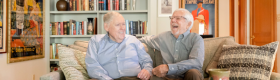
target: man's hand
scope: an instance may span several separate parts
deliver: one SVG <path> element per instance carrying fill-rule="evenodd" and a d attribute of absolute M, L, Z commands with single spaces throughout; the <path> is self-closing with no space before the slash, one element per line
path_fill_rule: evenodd
<path fill-rule="evenodd" d="M 150 75 L 149 71 L 145 70 L 147 69 L 142 69 L 138 75 L 137 77 L 141 79 L 142 80 L 149 80 L 149 79 L 151 75 Z"/>
<path fill-rule="evenodd" d="M 163 64 L 158 66 L 152 70 L 152 73 L 158 77 L 165 77 L 169 69 L 167 64 Z"/>

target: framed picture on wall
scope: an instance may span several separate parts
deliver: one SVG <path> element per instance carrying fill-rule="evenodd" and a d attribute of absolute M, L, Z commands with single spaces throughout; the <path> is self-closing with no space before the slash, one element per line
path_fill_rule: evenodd
<path fill-rule="evenodd" d="M 158 17 L 168 17 L 172 15 L 172 13 L 175 9 L 175 7 L 173 6 L 177 5 L 173 3 L 175 3 L 175 0 L 158 0 Z"/>
<path fill-rule="evenodd" d="M 3 0 L 0 0 L 0 54 L 5 53 L 7 52 L 7 48 L 5 47 L 7 47 L 6 42 L 7 37 L 6 39 L 7 36 L 6 31 L 6 27 L 4 27 L 5 21 L 4 23 L 4 18 L 3 14 L 4 16 L 3 12 L 5 12 L 4 9 L 5 8 L 6 8 L 4 5 L 4 4 Z"/>
<path fill-rule="evenodd" d="M 199 34 L 203 36 L 203 35 L 208 36 L 218 37 L 218 0 L 179 0 L 179 7 L 182 8 L 186 9 L 192 13 L 194 20 L 193 26 L 191 30 L 191 32 Z"/>
<path fill-rule="evenodd" d="M 44 1 L 45 0 L 7 0 L 8 2 L 8 8 L 7 12 L 8 18 L 7 17 L 8 24 L 7 22 L 8 36 L 8 54 L 7 58 L 8 63 L 18 62 L 23 61 L 35 59 L 44 58 L 44 30 L 44 15 L 43 13 L 45 9 L 43 5 Z"/>

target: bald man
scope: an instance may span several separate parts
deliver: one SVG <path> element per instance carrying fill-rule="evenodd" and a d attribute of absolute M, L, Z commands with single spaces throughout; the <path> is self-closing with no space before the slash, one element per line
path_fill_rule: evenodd
<path fill-rule="evenodd" d="M 193 20 L 194 20 L 192 15 L 188 10 L 184 9 L 178 9 L 174 11 L 172 16 L 170 16 L 170 25 L 171 31 L 167 31 L 155 36 L 148 36 L 140 39 L 141 42 L 145 43 L 149 46 L 160 51 L 163 59 L 163 64 L 160 65 L 156 67 L 152 70 L 152 72 L 156 77 L 151 79 L 157 79 L 159 78 L 164 79 L 166 78 L 171 79 L 175 79 L 196 80 L 203 80 L 202 69 L 203 64 L 204 60 L 204 42 L 201 36 L 195 33 L 190 33 L 193 24 Z"/>
<path fill-rule="evenodd" d="M 123 17 L 120 13 L 116 12 L 109 12 L 104 15 L 103 20 L 104 18 L 104 28 L 107 32 L 107 34 L 94 35 L 90 40 L 88 45 L 88 49 L 85 60 L 88 73 L 90 77 L 90 78 L 94 79 L 103 80 L 110 80 L 114 79 L 121 80 L 126 79 L 130 80 L 133 79 L 133 80 L 137 79 L 148 80 L 152 74 L 152 61 L 150 56 L 146 52 L 144 47 L 140 41 L 135 37 L 130 35 L 125 35 L 126 28 L 125 23 L 125 21 Z"/>

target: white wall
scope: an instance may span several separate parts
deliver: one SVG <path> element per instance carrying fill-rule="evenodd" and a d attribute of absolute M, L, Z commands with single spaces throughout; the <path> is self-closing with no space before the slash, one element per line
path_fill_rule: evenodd
<path fill-rule="evenodd" d="M 44 74 L 48 73 L 47 68 L 48 70 L 48 63 L 47 56 L 45 56 L 45 58 L 33 60 L 26 61 L 13 63 L 7 64 L 7 53 L 3 53 L 5 54 L 0 54 L 0 80 L 33 80 L 33 75 L 34 75 L 35 80 L 39 80 L 39 77 L 43 75 Z M 4 28 L 6 25 L 5 23 L 6 19 L 7 18 L 4 17 Z M 4 6 L 6 6 L 6 1 L 8 0 L 4 0 Z M 5 17 L 6 16 L 6 13 L 4 11 L 4 15 Z M 5 11 L 6 11 L 5 7 L 4 10 Z"/>

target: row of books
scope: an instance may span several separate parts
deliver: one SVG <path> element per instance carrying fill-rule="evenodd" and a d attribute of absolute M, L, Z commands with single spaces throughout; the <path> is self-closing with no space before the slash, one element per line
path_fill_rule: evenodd
<path fill-rule="evenodd" d="M 99 7 L 98 10 L 135 10 L 136 8 L 136 0 L 98 0 L 99 4 L 98 3 Z"/>
<path fill-rule="evenodd" d="M 61 45 L 63 44 L 57 43 L 54 43 L 50 44 L 50 59 L 59 59 L 58 54 L 58 50 L 57 46 Z"/>
<path fill-rule="evenodd" d="M 138 20 L 139 21 L 133 21 L 125 20 L 126 28 L 126 34 L 132 35 L 139 34 L 148 34 L 147 28 L 148 30 L 147 26 L 147 22 L 146 21 L 142 21 Z"/>
<path fill-rule="evenodd" d="M 57 22 L 51 22 L 50 27 L 50 35 L 90 35 L 97 34 L 97 18 L 94 18 L 94 21 L 89 21 L 91 22 L 85 21 L 78 21 L 70 19 L 69 21 Z"/>
<path fill-rule="evenodd" d="M 66 10 L 71 11 L 96 11 L 97 9 L 100 10 L 135 10 L 136 8 L 136 0 L 66 0 L 68 5 L 68 9 Z M 98 3 L 98 8 L 97 6 Z"/>
<path fill-rule="evenodd" d="M 97 0 L 66 0 L 68 3 L 68 11 L 96 11 L 97 9 L 97 2 L 98 4 Z"/>

